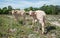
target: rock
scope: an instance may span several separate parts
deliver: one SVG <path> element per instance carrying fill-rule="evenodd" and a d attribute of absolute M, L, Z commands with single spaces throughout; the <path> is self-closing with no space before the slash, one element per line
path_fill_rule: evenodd
<path fill-rule="evenodd" d="M 15 28 L 13 29 L 9 29 L 9 32 L 16 32 L 18 30 Z"/>
<path fill-rule="evenodd" d="M 30 34 L 29 33 L 28 38 L 36 38 L 36 34 Z"/>
<path fill-rule="evenodd" d="M 51 34 L 52 38 L 56 38 L 56 36 L 53 32 L 53 34 Z"/>

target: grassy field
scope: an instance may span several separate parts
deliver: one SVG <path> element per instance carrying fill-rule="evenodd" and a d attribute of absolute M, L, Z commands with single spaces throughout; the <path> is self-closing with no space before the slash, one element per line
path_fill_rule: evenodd
<path fill-rule="evenodd" d="M 47 15 L 46 20 L 46 24 L 45 28 L 46 34 L 44 35 L 41 34 L 41 28 L 40 31 L 36 32 L 38 31 L 35 31 L 39 26 L 38 24 L 37 26 L 37 22 L 35 25 L 35 27 L 34 25 L 32 29 L 31 27 L 33 26 L 31 25 L 32 23 L 31 24 L 32 19 L 28 16 L 28 18 L 25 25 L 23 25 L 23 21 L 22 16 L 19 21 L 20 22 L 16 22 L 13 17 L 12 15 L 0 15 L 0 38 L 60 38 L 60 15 Z M 12 32 L 8 31 L 11 29 L 15 31 Z M 35 30 L 34 30 L 34 29 L 35 29 Z"/>

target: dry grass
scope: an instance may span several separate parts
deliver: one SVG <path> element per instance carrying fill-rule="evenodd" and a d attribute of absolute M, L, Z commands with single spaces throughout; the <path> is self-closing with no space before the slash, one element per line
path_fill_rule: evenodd
<path fill-rule="evenodd" d="M 45 28 L 46 30 L 46 34 L 44 35 L 41 34 L 41 28 L 40 31 L 36 32 L 38 31 L 35 31 L 39 26 L 38 24 L 37 26 L 37 22 L 34 27 L 33 25 L 33 28 L 31 28 L 32 26 L 31 23 L 32 25 L 31 21 L 32 21 L 30 17 L 28 16 L 29 17 L 26 22 L 26 25 L 23 25 L 23 21 L 22 18 L 20 18 L 21 20 L 18 22 L 15 21 L 13 17 L 14 16 L 8 15 L 0 15 L 0 37 L 2 38 L 2 37 L 6 38 L 4 37 L 8 38 L 6 37 L 13 38 L 25 38 L 23 37 L 28 38 L 28 37 L 31 38 L 60 38 L 60 27 L 54 24 L 51 24 L 52 22 L 57 21 L 59 22 L 60 20 L 59 21 L 60 17 L 59 15 L 47 15 L 46 20 L 46 24 Z M 18 29 L 16 31 L 12 33 L 13 32 L 9 32 L 9 29 Z M 29 20 L 29 18 L 30 18 L 30 19 Z M 50 24 L 50 22 L 51 22 L 51 23 Z M 35 30 L 34 30 L 34 29 L 35 29 Z"/>

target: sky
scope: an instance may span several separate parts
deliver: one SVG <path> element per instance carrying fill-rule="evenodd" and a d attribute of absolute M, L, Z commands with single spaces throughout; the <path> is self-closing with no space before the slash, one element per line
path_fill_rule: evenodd
<path fill-rule="evenodd" d="M 49 5 L 60 5 L 60 0 L 0 0 L 0 8 L 6 7 L 10 5 L 11 6 L 14 8 L 18 8 L 22 9 L 27 8 L 32 6 L 33 7 L 40 7 L 44 5 L 44 4 Z"/>

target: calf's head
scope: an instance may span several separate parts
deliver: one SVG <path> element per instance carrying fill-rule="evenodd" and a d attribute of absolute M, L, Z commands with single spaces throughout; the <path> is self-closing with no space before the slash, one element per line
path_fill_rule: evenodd
<path fill-rule="evenodd" d="M 29 11 L 29 15 L 32 16 L 36 16 L 36 12 L 34 11 Z"/>

